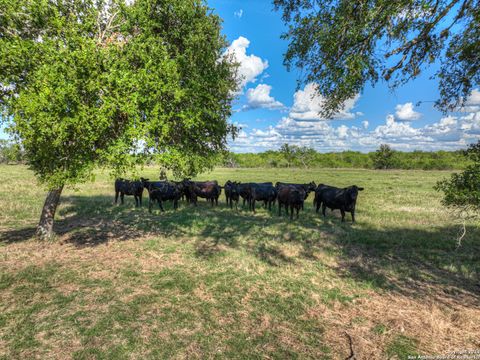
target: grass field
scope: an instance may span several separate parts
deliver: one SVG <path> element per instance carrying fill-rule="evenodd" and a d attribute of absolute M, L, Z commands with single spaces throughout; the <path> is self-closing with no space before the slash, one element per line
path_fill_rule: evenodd
<path fill-rule="evenodd" d="M 40 243 L 31 239 L 45 195 L 28 169 L 20 166 L 0 166 L 0 340 L 0 358 L 110 359 L 213 358 L 279 358 L 345 359 L 354 352 L 357 359 L 404 359 L 413 354 L 443 354 L 453 350 L 480 349 L 480 228 L 470 227 L 460 249 L 455 249 L 458 226 L 440 204 L 440 195 L 431 188 L 438 179 L 448 176 L 449 172 L 429 171 L 402 171 L 270 169 L 218 169 L 199 178 L 216 180 L 314 182 L 342 186 L 354 184 L 365 187 L 357 202 L 357 224 L 341 223 L 338 213 L 328 213 L 326 221 L 312 210 L 313 194 L 309 198 L 299 220 L 292 220 L 261 208 L 255 216 L 246 210 L 233 211 L 226 207 L 223 193 L 219 207 L 212 208 L 203 201 L 195 208 L 182 203 L 176 212 L 168 202 L 165 213 L 148 213 L 147 206 L 135 209 L 133 198 L 128 197 L 124 206 L 113 206 L 113 183 L 106 174 L 98 173 L 95 181 L 64 192 L 56 220 L 57 239 L 49 243 Z M 153 179 L 157 171 L 152 168 L 143 172 Z"/>

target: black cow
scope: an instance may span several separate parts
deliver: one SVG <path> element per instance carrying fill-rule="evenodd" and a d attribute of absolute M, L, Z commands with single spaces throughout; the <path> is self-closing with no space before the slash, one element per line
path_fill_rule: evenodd
<path fill-rule="evenodd" d="M 305 191 L 305 201 L 308 196 L 309 196 L 310 192 L 314 192 L 315 191 L 317 187 L 314 181 L 311 182 L 306 184 L 285 183 L 281 182 L 277 182 L 275 185 L 275 186 L 278 190 L 281 186 L 292 186 L 296 187 L 301 188 Z M 303 211 L 303 206 L 302 209 Z"/>
<path fill-rule="evenodd" d="M 262 183 L 239 183 L 237 187 L 238 189 L 239 195 L 242 197 L 243 201 L 243 206 L 244 208 L 246 202 L 248 202 L 250 209 L 251 197 L 251 186 L 254 185 L 273 185 L 273 183 L 271 182 L 266 182 Z"/>
<path fill-rule="evenodd" d="M 225 194 L 227 205 L 230 205 L 230 208 L 234 207 L 233 206 L 233 201 L 235 201 L 236 210 L 238 207 L 239 195 L 238 184 L 237 182 L 233 182 L 229 180 L 224 185 Z"/>
<path fill-rule="evenodd" d="M 198 182 L 188 181 L 188 192 L 190 197 L 190 201 L 196 205 L 197 205 L 197 197 L 205 198 L 208 201 L 210 201 L 212 206 L 215 204 L 218 205 L 218 199 L 221 193 L 221 188 L 216 180 L 214 181 Z"/>
<path fill-rule="evenodd" d="M 277 195 L 277 189 L 273 185 L 269 184 L 250 184 L 251 191 L 250 196 L 251 202 L 250 207 L 255 214 L 255 201 L 264 201 L 265 207 L 266 208 L 268 203 L 268 208 L 270 211 L 273 203 L 274 206 Z"/>
<path fill-rule="evenodd" d="M 314 207 L 316 207 L 317 214 L 321 205 L 324 218 L 326 215 L 326 210 L 327 206 L 330 210 L 340 209 L 343 223 L 345 220 L 345 212 L 350 212 L 352 217 L 352 223 L 355 222 L 355 209 L 358 192 L 364 190 L 364 188 L 354 185 L 343 189 L 321 184 L 317 188 L 315 192 Z"/>
<path fill-rule="evenodd" d="M 294 186 L 279 186 L 277 198 L 278 202 L 279 216 L 281 216 L 281 210 L 282 204 L 285 208 L 287 216 L 288 214 L 288 207 L 290 207 L 290 218 L 293 219 L 293 212 L 295 208 L 296 210 L 297 220 L 299 216 L 299 210 L 303 208 L 305 197 L 305 191 L 302 187 Z"/>
<path fill-rule="evenodd" d="M 172 182 L 163 181 L 161 182 L 155 182 L 155 186 L 151 183 L 148 188 L 149 194 L 149 211 L 151 212 L 154 202 L 157 201 L 160 209 L 163 213 L 164 209 L 161 202 L 168 200 L 172 200 L 175 211 L 178 207 L 178 201 L 181 197 L 181 191 L 180 187 L 176 184 Z"/>
<path fill-rule="evenodd" d="M 144 186 L 146 189 L 150 189 L 161 188 L 165 186 L 165 184 L 175 185 L 180 193 L 180 199 L 184 199 L 183 198 L 186 194 L 186 187 L 184 183 L 184 181 L 173 181 L 162 180 L 158 181 L 144 181 Z"/>
<path fill-rule="evenodd" d="M 141 178 L 141 179 L 136 181 L 126 180 L 121 178 L 115 179 L 115 204 L 117 204 L 119 194 L 120 196 L 122 206 L 124 203 L 124 195 L 130 196 L 134 196 L 135 200 L 136 207 L 141 206 L 142 204 L 142 198 L 144 187 L 144 182 L 149 180 Z"/>

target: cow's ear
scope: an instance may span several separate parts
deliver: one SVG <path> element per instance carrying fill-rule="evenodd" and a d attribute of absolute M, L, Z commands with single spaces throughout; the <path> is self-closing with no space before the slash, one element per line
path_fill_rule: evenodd
<path fill-rule="evenodd" d="M 358 191 L 362 191 L 365 189 L 362 187 L 358 187 Z"/>

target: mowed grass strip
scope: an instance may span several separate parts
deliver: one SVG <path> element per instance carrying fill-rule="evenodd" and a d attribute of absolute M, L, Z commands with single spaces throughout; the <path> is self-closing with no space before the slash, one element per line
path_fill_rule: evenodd
<path fill-rule="evenodd" d="M 213 208 L 202 200 L 196 208 L 183 203 L 177 211 L 167 202 L 165 212 L 148 213 L 146 193 L 143 208 L 134 208 L 133 198 L 127 197 L 124 206 L 113 206 L 113 182 L 106 173 L 98 172 L 95 181 L 64 192 L 57 216 L 55 241 L 42 245 L 31 238 L 46 193 L 36 183 L 32 173 L 22 166 L 0 166 L 0 313 L 0 358 L 112 359 L 155 358 L 298 358 L 330 359 L 345 358 L 350 354 L 348 334 L 358 359 L 404 358 L 410 354 L 437 354 L 480 346 L 479 229 L 471 225 L 460 249 L 454 249 L 458 226 L 440 202 L 441 196 L 431 188 L 439 178 L 448 176 L 448 172 L 343 170 L 332 169 L 219 169 L 198 178 L 216 180 L 314 182 L 339 186 L 358 185 L 366 188 L 358 197 L 357 224 L 341 223 L 339 214 L 328 212 L 325 220 L 312 209 L 313 194 L 308 199 L 299 220 L 290 221 L 288 217 L 261 208 L 255 216 L 242 206 L 237 212 L 226 207 L 222 193 L 220 206 Z M 142 173 L 154 180 L 157 176 L 157 169 L 149 168 Z"/>

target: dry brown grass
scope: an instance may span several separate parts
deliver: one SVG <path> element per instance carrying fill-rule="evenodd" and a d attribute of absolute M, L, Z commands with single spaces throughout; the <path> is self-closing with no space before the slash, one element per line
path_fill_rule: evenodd
<path fill-rule="evenodd" d="M 345 331 L 353 338 L 353 348 L 358 359 L 382 359 L 384 355 L 384 350 L 397 334 L 404 334 L 419 341 L 418 348 L 431 354 L 445 354 L 456 350 L 478 348 L 480 344 L 480 325 L 477 321 L 480 317 L 480 307 L 474 308 L 467 306 L 461 306 L 453 302 L 449 306 L 441 305 L 433 298 L 412 299 L 402 295 L 378 294 L 372 291 L 367 297 L 354 300 L 354 304 L 329 306 L 323 305 L 311 309 L 305 315 L 327 321 L 325 339 L 335 350 L 334 352 L 346 358 L 349 354 L 349 346 L 345 335 Z M 385 325 L 386 331 L 382 334 L 376 334 L 371 330 L 380 324 Z"/>

